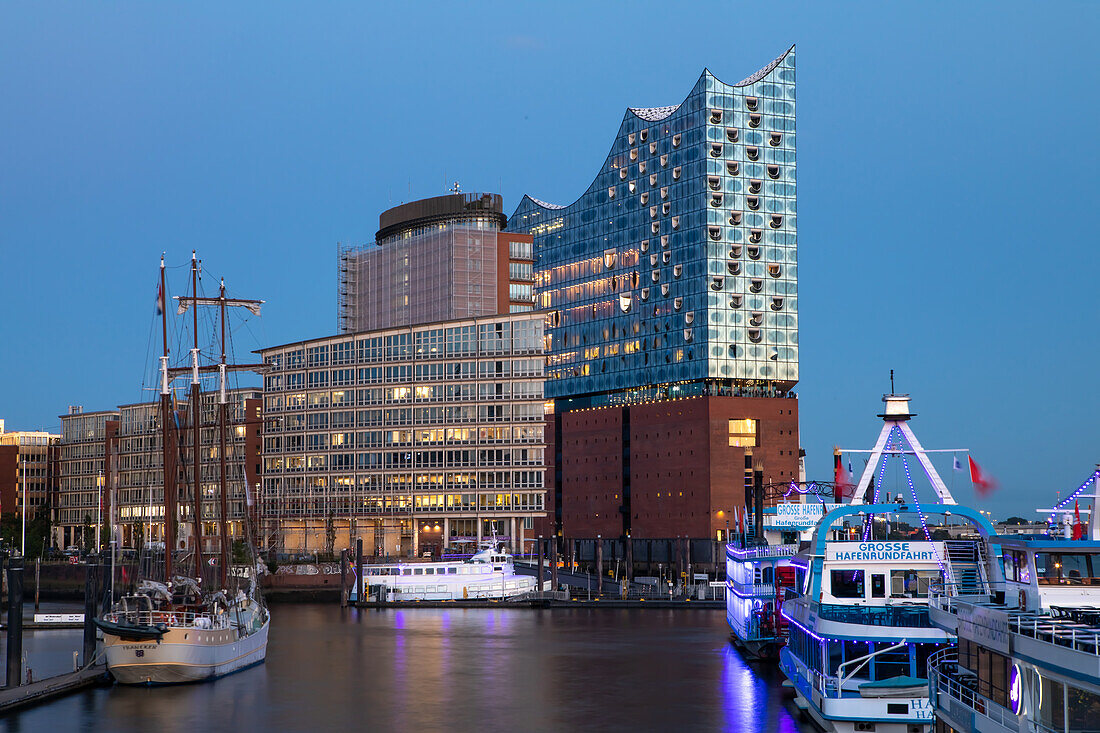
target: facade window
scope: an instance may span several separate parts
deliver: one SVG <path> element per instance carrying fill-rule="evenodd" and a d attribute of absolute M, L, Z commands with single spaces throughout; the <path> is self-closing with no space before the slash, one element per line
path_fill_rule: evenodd
<path fill-rule="evenodd" d="M 759 445 L 758 440 L 757 420 L 753 419 L 729 419 L 728 424 L 728 444 L 732 447 L 755 447 Z"/>

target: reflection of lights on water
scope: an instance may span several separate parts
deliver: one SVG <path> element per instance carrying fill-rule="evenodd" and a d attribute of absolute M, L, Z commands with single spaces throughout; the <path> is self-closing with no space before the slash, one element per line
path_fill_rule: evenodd
<path fill-rule="evenodd" d="M 782 704 L 779 689 L 768 690 L 769 683 L 759 677 L 734 648 L 731 643 L 725 647 L 722 671 L 722 693 L 726 715 L 725 728 L 729 731 L 781 731 L 785 733 L 796 733 L 798 727 Z"/>

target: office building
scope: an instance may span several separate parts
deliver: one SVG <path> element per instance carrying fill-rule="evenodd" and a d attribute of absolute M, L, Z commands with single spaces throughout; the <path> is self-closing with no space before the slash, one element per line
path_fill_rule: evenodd
<path fill-rule="evenodd" d="M 39 511 L 51 510 L 56 503 L 60 466 L 59 435 L 43 431 L 6 431 L 4 421 L 0 419 L 0 513 L 7 514 L 13 513 L 21 520 L 25 509 L 28 519 L 35 517 Z"/>
<path fill-rule="evenodd" d="M 339 247 L 338 329 L 343 334 L 416 324 L 532 310 L 533 284 L 531 236 L 502 230 L 507 220 L 502 211 L 502 200 L 499 194 L 455 193 L 406 203 L 383 212 L 373 245 Z"/>
<path fill-rule="evenodd" d="M 799 459 L 797 401 L 793 389 L 798 379 L 795 57 L 794 48 L 738 84 L 726 84 L 705 70 L 685 99 L 676 106 L 627 109 L 607 157 L 589 188 L 571 205 L 553 205 L 526 195 L 509 220 L 508 230 L 533 235 L 537 308 L 547 311 L 548 358 L 546 395 L 554 401 L 552 425 L 554 531 L 572 536 L 722 537 L 734 507 L 743 505 L 744 476 L 760 469 L 771 484 L 796 479 Z"/>
<path fill-rule="evenodd" d="M 530 538 L 534 520 L 544 516 L 544 468 L 543 325 L 541 313 L 518 313 L 340 335 L 261 349 L 267 368 L 264 387 L 262 526 L 264 537 L 275 539 L 270 549 L 291 553 L 345 548 L 362 539 L 367 555 L 439 554 L 446 548 L 473 549 L 481 538 L 494 536 L 518 549 Z"/>
<path fill-rule="evenodd" d="M 164 491 L 162 439 L 159 401 L 119 406 L 118 410 L 84 413 L 81 408 L 70 408 L 70 413 L 62 416 L 61 465 L 58 522 L 54 530 L 57 546 L 83 545 L 86 531 L 94 531 L 97 522 L 117 524 L 120 547 L 135 547 L 144 542 L 164 542 Z M 230 536 L 235 540 L 245 537 L 248 493 L 259 489 L 262 390 L 251 388 L 227 389 L 228 400 L 226 442 L 227 516 Z M 217 392 L 203 392 L 202 396 L 200 446 L 203 542 L 204 552 L 216 552 L 219 546 L 220 490 L 220 440 L 217 427 Z M 175 412 L 180 430 L 171 432 L 172 469 L 176 473 L 180 515 L 175 546 L 193 546 L 193 478 L 191 412 L 187 404 L 178 401 Z"/>

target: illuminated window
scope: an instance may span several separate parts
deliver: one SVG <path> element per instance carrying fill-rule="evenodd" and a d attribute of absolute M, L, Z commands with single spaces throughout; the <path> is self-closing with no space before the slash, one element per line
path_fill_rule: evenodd
<path fill-rule="evenodd" d="M 728 422 L 728 428 L 729 446 L 734 447 L 755 447 L 758 445 L 757 440 L 757 420 L 753 419 L 730 419 Z"/>

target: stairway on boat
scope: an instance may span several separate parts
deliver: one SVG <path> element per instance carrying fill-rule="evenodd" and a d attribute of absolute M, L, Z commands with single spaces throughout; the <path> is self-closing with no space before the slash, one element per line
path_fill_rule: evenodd
<path fill-rule="evenodd" d="M 944 542 L 952 579 L 958 595 L 978 595 L 986 593 L 985 553 L 980 542 L 972 540 L 948 540 Z"/>

